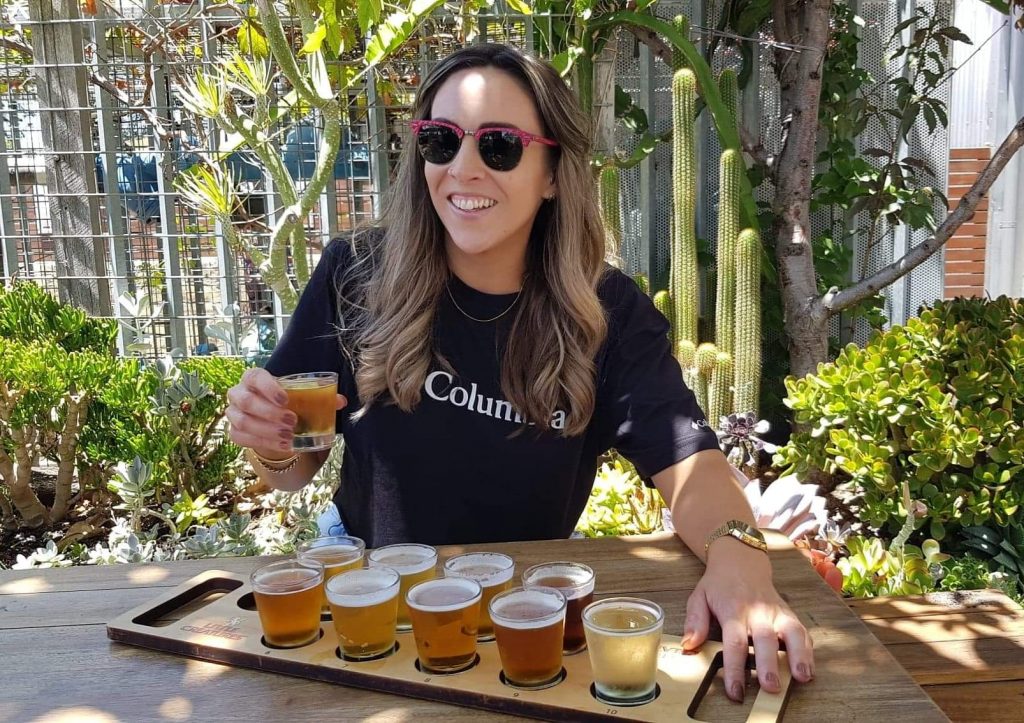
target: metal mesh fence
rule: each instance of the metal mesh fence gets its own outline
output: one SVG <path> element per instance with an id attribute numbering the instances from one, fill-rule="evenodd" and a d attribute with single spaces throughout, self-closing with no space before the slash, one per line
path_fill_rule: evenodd
<path id="1" fill-rule="evenodd" d="M 183 204 L 173 189 L 174 176 L 197 163 L 202 153 L 218 152 L 219 133 L 182 109 L 183 81 L 245 46 L 237 6 L 214 5 L 203 0 L 188 5 L 159 4 L 152 0 L 114 0 L 106 5 L 58 0 L 49 6 L 58 16 L 48 17 L 41 5 L 8 0 L 0 12 L 5 44 L 0 50 L 0 223 L 4 276 L 34 279 L 62 298 L 75 298 L 75 284 L 92 284 L 97 305 L 92 312 L 122 319 L 121 347 L 159 356 L 176 347 L 188 353 L 230 353 L 256 357 L 269 351 L 286 320 L 278 302 L 244 255 L 229 246 L 218 223 Z M 344 100 L 345 122 L 341 150 L 329 184 L 305 226 L 311 264 L 332 235 L 375 217 L 400 147 L 407 139 L 406 111 L 420 77 L 467 38 L 507 42 L 533 49 L 545 31 L 532 18 L 497 12 L 468 19 L 439 15 L 430 20 L 402 53 L 381 69 L 377 82 L 351 91 Z M 627 271 L 649 273 L 655 286 L 666 285 L 670 220 L 671 148 L 661 143 L 647 160 L 622 174 L 623 261 Z M 647 113 L 653 133 L 664 133 L 671 124 L 671 70 L 631 35 L 622 32 L 617 41 L 616 81 Z M 228 154 L 240 201 L 233 221 L 265 247 L 282 199 L 252 153 L 238 149 Z M 762 45 L 741 103 L 745 126 L 760 133 L 769 154 L 782 143 L 771 48 Z M 315 112 L 294 112 L 275 126 L 271 139 L 298 186 L 309 180 L 323 123 Z M 701 120 L 698 238 L 714 241 L 717 212 L 718 140 L 704 113 Z M 879 0 L 860 4 L 859 11 L 866 19 L 861 61 L 877 77 L 886 77 L 884 45 L 895 25 L 910 10 Z M 938 255 L 888 291 L 888 316 L 897 323 L 914 313 L 920 303 L 941 296 L 941 260 Z M 658 2 L 657 14 L 666 20 L 680 13 L 696 19 L 690 37 L 703 48 L 720 3 Z M 889 231 L 860 259 L 869 272 L 924 237 L 920 233 L 901 238 Z M 909 150 L 928 159 L 943 179 L 946 161 L 946 136 L 914 131 Z M 630 153 L 638 136 L 619 127 L 617 146 Z M 715 71 L 738 61 L 724 48 L 714 58 Z M 96 258 L 78 258 L 84 238 L 94 241 Z M 704 304 L 712 303 L 712 284 L 705 283 Z M 928 6 L 948 14 L 948 1 Z M 824 230 L 818 218 L 813 233 Z"/>

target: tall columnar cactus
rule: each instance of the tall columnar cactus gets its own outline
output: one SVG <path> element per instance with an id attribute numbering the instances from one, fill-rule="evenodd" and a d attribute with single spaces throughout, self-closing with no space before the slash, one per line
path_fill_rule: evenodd
<path id="1" fill-rule="evenodd" d="M 605 166 L 601 171 L 599 179 L 599 201 L 605 230 L 606 246 L 606 255 L 611 259 L 617 259 L 620 253 L 621 245 L 620 179 L 618 168 L 614 166 Z"/>
<path id="2" fill-rule="evenodd" d="M 672 87 L 673 111 L 673 231 L 669 290 L 676 308 L 674 339 L 676 345 L 682 340 L 698 341 L 697 327 L 699 306 L 698 298 L 699 288 L 695 223 L 697 170 L 695 137 L 696 77 L 690 69 L 680 69 L 674 74 Z"/>
<path id="3" fill-rule="evenodd" d="M 717 345 L 720 350 L 731 355 L 735 355 L 735 318 L 737 294 L 736 283 L 736 242 L 740 231 L 741 217 L 740 197 L 741 191 L 741 176 L 744 167 L 741 154 L 733 149 L 727 149 L 722 153 L 720 165 L 720 185 L 716 255 L 717 279 L 716 310 L 715 328 Z M 725 389 L 731 398 L 732 379 L 725 379 Z M 733 411 L 730 398 L 724 401 L 728 412 Z"/>
<path id="4" fill-rule="evenodd" d="M 723 351 L 717 351 L 714 366 L 712 371 L 709 385 L 707 415 L 709 421 L 716 429 L 720 423 L 721 418 L 728 414 L 731 401 L 730 382 L 733 377 L 733 356 Z"/>
<path id="5" fill-rule="evenodd" d="M 669 339 L 674 351 L 677 344 L 674 342 L 676 325 L 675 316 L 675 310 L 670 293 L 665 290 L 661 290 L 654 295 L 653 302 L 655 306 L 665 317 L 668 321 L 670 326 L 669 333 Z"/>
<path id="6" fill-rule="evenodd" d="M 719 77 L 719 93 L 726 108 L 732 117 L 732 121 L 737 130 L 739 127 L 739 93 L 737 76 L 734 70 L 728 69 L 723 70 Z"/>
<path id="7" fill-rule="evenodd" d="M 673 46 L 672 57 L 671 61 L 673 72 L 689 66 L 682 50 L 677 47 Z M 685 38 L 689 36 L 689 21 L 687 17 L 683 15 L 678 15 L 673 19 L 672 24 L 679 34 Z"/>
<path id="8" fill-rule="evenodd" d="M 696 378 L 693 390 L 701 409 L 708 413 L 710 399 L 709 395 L 710 385 L 718 354 L 716 347 L 711 343 L 702 343 L 697 347 L 695 358 Z"/>
<path id="9" fill-rule="evenodd" d="M 759 234 L 751 229 L 744 229 L 737 240 L 736 297 L 735 372 L 735 411 L 757 413 L 759 397 L 761 372 L 761 297 L 760 293 L 762 248 Z"/>

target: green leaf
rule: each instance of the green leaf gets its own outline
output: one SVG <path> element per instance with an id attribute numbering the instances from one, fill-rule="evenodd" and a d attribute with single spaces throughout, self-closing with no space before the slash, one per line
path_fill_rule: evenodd
<path id="1" fill-rule="evenodd" d="M 242 20 L 237 37 L 239 48 L 242 53 L 249 54 L 261 59 L 269 57 L 269 47 L 266 39 L 261 29 L 252 19 L 246 18 Z"/>
<path id="2" fill-rule="evenodd" d="M 311 54 L 319 51 L 323 41 L 326 37 L 327 31 L 326 25 L 319 20 L 312 33 L 307 38 L 304 44 L 300 50 L 300 54 Z"/>
<path id="3" fill-rule="evenodd" d="M 383 9 L 381 0 L 359 0 L 357 10 L 357 19 L 361 33 L 364 35 L 369 31 L 372 25 L 379 22 Z M 327 0 L 333 5 L 333 0 Z"/>
<path id="4" fill-rule="evenodd" d="M 528 3 L 521 0 L 507 0 L 507 5 L 515 12 L 524 15 L 532 15 L 533 10 Z"/>

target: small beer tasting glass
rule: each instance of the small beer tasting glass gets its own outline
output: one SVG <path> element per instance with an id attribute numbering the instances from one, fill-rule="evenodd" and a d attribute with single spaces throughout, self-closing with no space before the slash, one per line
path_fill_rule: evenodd
<path id="1" fill-rule="evenodd" d="M 562 648 L 566 603 L 564 595 L 554 588 L 535 587 L 531 588 L 514 588 L 497 594 L 490 603 L 490 616 L 493 622 L 502 669 L 504 682 L 514 687 L 536 690 L 558 685 L 562 678 Z"/>
<path id="2" fill-rule="evenodd" d="M 600 600 L 589 605 L 583 610 L 583 623 L 587 640 L 596 697 L 602 702 L 618 706 L 640 705 L 654 700 L 657 694 L 656 681 L 658 657 L 662 636 L 664 617 L 662 609 L 657 604 L 643 599 L 627 597 L 614 597 Z"/>
<path id="3" fill-rule="evenodd" d="M 408 591 L 417 583 L 434 578 L 436 574 L 437 554 L 435 548 L 425 545 L 409 543 L 384 546 L 373 550 L 368 554 L 368 563 L 369 567 L 384 566 L 392 568 L 400 574 L 401 578 L 397 628 L 399 632 L 406 632 L 412 629 L 412 625 L 406 598 Z"/>
<path id="4" fill-rule="evenodd" d="M 304 452 L 329 449 L 333 446 L 336 436 L 336 424 L 337 406 L 336 402 L 338 375 L 334 372 L 310 372 L 283 376 L 276 379 L 289 397 L 285 406 L 297 416 L 292 444 L 294 451 Z"/>
<path id="5" fill-rule="evenodd" d="M 483 589 L 480 618 L 478 629 L 478 642 L 494 641 L 494 630 L 488 610 L 489 603 L 495 595 L 511 587 L 515 564 L 512 558 L 501 553 L 483 552 L 474 552 L 457 555 L 445 561 L 443 568 L 445 577 L 467 577 L 477 580 Z"/>
<path id="6" fill-rule="evenodd" d="M 323 566 L 300 562 L 296 560 L 286 560 L 261 566 L 252 572 L 250 580 L 265 642 L 269 647 L 288 648 L 301 647 L 319 639 L 322 589 L 324 574 Z"/>

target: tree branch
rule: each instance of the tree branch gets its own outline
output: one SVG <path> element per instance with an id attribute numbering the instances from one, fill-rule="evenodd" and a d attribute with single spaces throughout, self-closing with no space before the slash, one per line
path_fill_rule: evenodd
<path id="1" fill-rule="evenodd" d="M 963 223 L 970 218 L 981 199 L 988 191 L 1013 156 L 1024 144 L 1024 116 L 1015 125 L 958 205 L 928 239 L 911 249 L 899 259 L 869 277 L 846 289 L 836 292 L 830 291 L 817 302 L 831 315 L 850 307 L 872 296 L 908 273 L 940 249 Z"/>
<path id="2" fill-rule="evenodd" d="M 0 48 L 3 48 L 17 52 L 25 56 L 30 61 L 33 57 L 33 53 L 32 48 L 11 38 L 4 37 L 0 37 Z"/>
<path id="3" fill-rule="evenodd" d="M 648 46 L 653 55 L 663 61 L 671 68 L 673 55 L 672 50 L 655 32 L 649 29 L 630 24 L 626 24 L 626 28 L 642 43 Z"/>
<path id="4" fill-rule="evenodd" d="M 747 153 L 751 158 L 755 165 L 764 167 L 768 179 L 775 183 L 774 162 L 774 157 L 768 154 L 761 141 L 753 136 L 744 126 L 740 125 L 739 132 L 743 151 Z"/>

